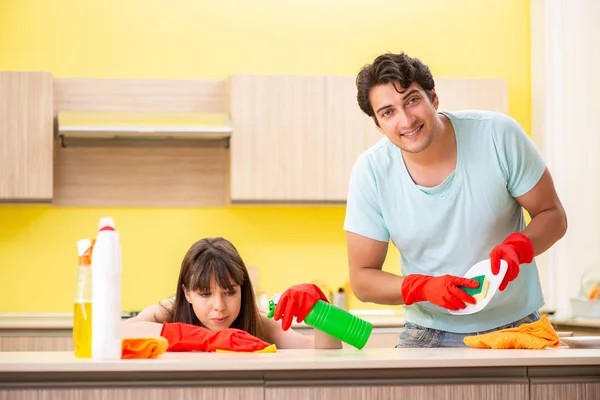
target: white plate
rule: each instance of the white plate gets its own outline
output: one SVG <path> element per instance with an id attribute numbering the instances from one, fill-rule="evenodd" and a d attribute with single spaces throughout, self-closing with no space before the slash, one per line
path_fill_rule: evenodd
<path id="1" fill-rule="evenodd" d="M 600 348 L 600 336 L 575 336 L 571 337 L 561 337 L 560 339 L 562 343 L 567 344 L 571 348 Z"/>
<path id="2" fill-rule="evenodd" d="M 484 274 L 489 281 L 488 289 L 485 298 L 473 305 L 469 304 L 463 309 L 454 311 L 452 310 L 448 310 L 450 314 L 457 315 L 463 315 L 472 314 L 481 311 L 490 301 L 497 291 L 508 269 L 508 265 L 505 260 L 501 260 L 499 273 L 496 275 L 492 274 L 491 269 L 491 260 L 487 259 L 479 262 L 470 268 L 464 276 L 466 278 L 470 278 Z"/>

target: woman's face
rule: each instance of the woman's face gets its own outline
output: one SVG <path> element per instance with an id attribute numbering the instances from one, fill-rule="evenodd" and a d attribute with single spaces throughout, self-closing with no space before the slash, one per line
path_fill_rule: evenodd
<path id="1" fill-rule="evenodd" d="M 203 292 L 201 291 L 189 291 L 183 288 L 187 300 L 191 305 L 196 316 L 203 325 L 212 330 L 220 330 L 229 328 L 239 315 L 241 307 L 241 287 L 233 282 L 231 290 L 224 289 L 218 286 L 216 281 L 213 275 L 210 282 L 210 291 Z"/>

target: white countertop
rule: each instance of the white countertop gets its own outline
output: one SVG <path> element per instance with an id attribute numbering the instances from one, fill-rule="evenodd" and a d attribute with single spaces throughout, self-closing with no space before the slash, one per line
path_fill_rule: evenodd
<path id="1" fill-rule="evenodd" d="M 600 365 L 600 349 L 573 349 L 519 350 L 494 350 L 451 348 L 439 348 L 437 349 L 366 349 L 361 351 L 349 349 L 339 350 L 279 350 L 275 353 L 165 353 L 156 359 L 140 360 L 93 361 L 89 359 L 76 359 L 72 352 L 0 352 L 0 373 L 13 372 L 59 372 L 126 371 L 255 371 L 385 369 L 479 367 L 567 366 Z"/>

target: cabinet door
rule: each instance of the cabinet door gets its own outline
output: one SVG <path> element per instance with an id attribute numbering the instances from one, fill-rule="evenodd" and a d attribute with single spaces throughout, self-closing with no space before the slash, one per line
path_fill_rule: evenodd
<path id="1" fill-rule="evenodd" d="M 41 333 L 36 336 L 28 335 L 15 336 L 11 335 L 0 335 L 0 351 L 7 352 L 12 352 L 21 351 L 25 352 L 42 351 L 73 351 L 73 341 L 71 332 L 62 333 L 58 334 L 43 334 Z"/>
<path id="2" fill-rule="evenodd" d="M 352 167 L 361 154 L 383 137 L 372 120 L 361 111 L 357 104 L 355 76 L 259 76 L 235 75 L 230 78 L 230 109 L 233 125 L 231 152 L 231 196 L 233 201 L 283 202 L 288 201 L 345 201 Z M 507 111 L 507 81 L 499 79 L 465 79 L 441 78 L 436 80 L 436 90 L 441 100 L 441 110 L 480 109 Z"/>
<path id="3" fill-rule="evenodd" d="M 235 75 L 231 77 L 230 88 L 231 112 L 233 124 L 231 151 L 231 196 L 233 201 L 345 201 L 350 173 L 353 165 L 359 155 L 382 137 L 377 130 L 372 120 L 361 111 L 357 104 L 354 76 L 253 76 Z"/>
<path id="4" fill-rule="evenodd" d="M 530 397 L 531 400 L 559 400 L 563 399 L 576 400 L 600 399 L 600 382 L 581 382 L 577 383 L 557 383 L 531 384 Z"/>
<path id="5" fill-rule="evenodd" d="M 361 154 L 383 137 L 376 127 L 372 119 L 362 112 L 357 103 L 357 93 L 354 76 L 327 76 L 326 81 L 326 129 L 325 144 L 326 162 L 325 166 L 326 186 L 326 199 L 330 201 L 345 201 L 347 197 L 348 184 L 351 171 L 356 160 Z"/>
<path id="6" fill-rule="evenodd" d="M 233 129 L 231 143 L 231 197 L 233 201 L 274 201 L 278 202 L 312 200 L 322 201 L 327 199 L 326 177 L 325 124 L 325 77 L 295 76 L 257 76 L 235 75 L 230 78 L 230 95 Z"/>
<path id="7" fill-rule="evenodd" d="M 454 385 L 442 384 L 415 385 L 394 386 L 390 385 L 382 386 L 360 386 L 334 387 L 329 386 L 319 387 L 297 387 L 265 388 L 265 400 L 277 400 L 281 399 L 292 400 L 310 399 L 315 400 L 348 400 L 371 399 L 434 399 L 457 400 L 501 400 L 505 399 L 522 400 L 528 400 L 528 384 L 492 384 L 470 385 L 458 384 Z M 303 384 L 310 386 L 309 382 Z"/>
<path id="8" fill-rule="evenodd" d="M 0 200 L 48 201 L 52 199 L 53 143 L 53 92 L 52 77 L 51 73 L 35 72 L 0 72 Z"/>
<path id="9" fill-rule="evenodd" d="M 198 399 L 207 400 L 264 400 L 264 389 L 260 387 L 177 387 L 171 384 L 171 387 L 153 387 L 149 388 L 139 387 L 118 387 L 84 388 L 80 387 L 64 389 L 55 389 L 51 387 L 20 389 L 0 389 L 0 400 L 46 400 L 51 399 L 70 400 L 93 399 L 128 400 L 147 400 L 151 399 L 170 400 L 194 400 Z M 96 386 L 102 386 L 101 382 Z M 120 382 L 117 386 L 123 386 Z"/>

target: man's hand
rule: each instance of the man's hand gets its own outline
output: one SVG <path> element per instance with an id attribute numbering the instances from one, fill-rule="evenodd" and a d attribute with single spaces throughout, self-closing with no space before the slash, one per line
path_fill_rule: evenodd
<path id="1" fill-rule="evenodd" d="M 521 233 L 512 233 L 500 244 L 493 249 L 490 254 L 491 264 L 491 270 L 494 275 L 498 274 L 500 270 L 500 260 L 504 260 L 508 263 L 508 268 L 505 276 L 498 289 L 502 291 L 507 287 L 508 283 L 516 279 L 520 271 L 520 264 L 533 262 L 534 252 L 531 241 L 527 236 Z"/>
<path id="2" fill-rule="evenodd" d="M 424 301 L 428 301 L 434 304 L 450 310 L 456 310 L 465 308 L 467 303 L 475 304 L 476 300 L 459 287 L 475 288 L 479 287 L 479 283 L 475 280 L 446 275 L 437 277 L 417 274 L 412 274 L 405 277 L 403 280 L 401 289 L 405 305 L 410 305 L 416 302 Z"/>

